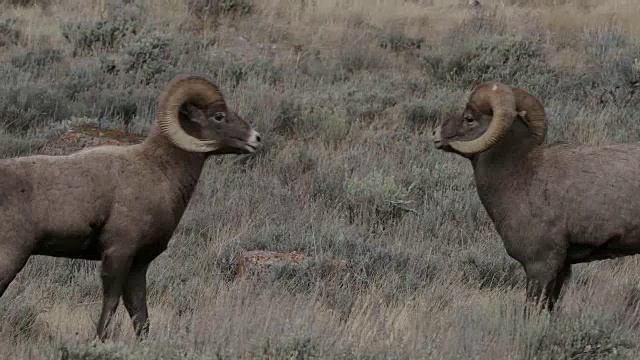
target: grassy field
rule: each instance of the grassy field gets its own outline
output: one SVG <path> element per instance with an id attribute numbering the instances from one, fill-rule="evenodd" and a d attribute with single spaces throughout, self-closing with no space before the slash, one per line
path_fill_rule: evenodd
<path id="1" fill-rule="evenodd" d="M 220 85 L 230 105 L 257 127 L 266 143 L 262 151 L 252 156 L 229 156 L 211 159 L 168 250 L 151 265 L 148 278 L 151 330 L 148 342 L 135 343 L 131 323 L 122 305 L 117 312 L 112 342 L 92 343 L 101 300 L 98 263 L 33 256 L 0 300 L 0 352 L 5 359 L 254 359 L 635 359 L 640 357 L 640 257 L 631 257 L 576 266 L 554 317 L 523 318 L 524 272 L 506 253 L 477 196 L 469 162 L 460 157 L 434 150 L 429 134 L 434 124 L 449 111 L 460 111 L 474 83 L 491 79 L 527 89 L 544 101 L 551 121 L 547 140 L 597 144 L 640 141 L 640 8 L 635 0 L 483 0 L 479 10 L 463 0 L 219 0 L 214 7 L 204 0 L 86 0 L 0 0 L 0 153 L 3 157 L 29 154 L 71 120 L 88 119 L 106 127 L 128 127 L 144 134 L 152 121 L 160 91 L 174 75 L 188 71 L 206 72 Z M 278 267 L 262 277 L 235 280 L 230 276 L 234 258 L 244 250 L 302 251 L 313 258 L 304 268 Z M 332 270 L 334 260 L 347 260 L 346 269 Z M 392 201 L 406 201 L 411 211 L 398 208 Z"/>

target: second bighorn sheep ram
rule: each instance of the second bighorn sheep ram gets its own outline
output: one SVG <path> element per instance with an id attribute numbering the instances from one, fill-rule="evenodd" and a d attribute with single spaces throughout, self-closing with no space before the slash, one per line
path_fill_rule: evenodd
<path id="1" fill-rule="evenodd" d="M 572 264 L 636 254 L 640 253 L 640 144 L 622 144 L 603 146 L 593 146 L 562 144 L 544 144 L 546 129 L 545 109 L 537 99 L 522 89 L 512 88 L 496 82 L 488 82 L 480 85 L 472 93 L 461 115 L 450 118 L 434 130 L 433 139 L 436 148 L 464 156 L 471 161 L 479 197 L 502 240 L 508 254 L 519 262 L 524 268 L 527 280 L 526 299 L 552 311 Z"/>
<path id="2" fill-rule="evenodd" d="M 254 153 L 260 142 L 260 136 L 242 117 L 228 109 L 222 94 L 213 83 L 200 75 L 186 74 L 173 79 L 160 97 L 158 114 L 149 134 L 142 143 L 129 146 L 103 146 L 87 149 L 65 156 L 50 156 L 38 155 L 0 160 L 0 296 L 32 255 L 43 255 L 101 261 L 101 277 L 103 289 L 103 304 L 97 328 L 97 336 L 104 341 L 106 328 L 122 297 L 138 338 L 145 338 L 148 333 L 148 315 L 146 297 L 146 274 L 149 263 L 164 251 L 189 202 L 206 160 L 211 154 Z"/>

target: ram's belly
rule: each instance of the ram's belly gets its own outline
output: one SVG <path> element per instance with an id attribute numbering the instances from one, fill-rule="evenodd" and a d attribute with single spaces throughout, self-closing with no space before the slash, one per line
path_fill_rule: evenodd
<path id="1" fill-rule="evenodd" d="M 602 245 L 580 244 L 570 244 L 568 251 L 567 258 L 569 263 L 580 263 L 621 257 L 635 255 L 640 253 L 640 246 L 637 244 L 617 244 L 615 241 L 611 243 L 608 242 Z"/>
<path id="2" fill-rule="evenodd" d="M 640 253 L 640 229 L 626 224 L 617 224 L 613 221 L 607 224 L 595 222 L 592 226 L 588 226 L 585 230 L 570 233 L 569 238 L 568 258 L 570 262 L 575 263 L 614 258 L 624 256 L 634 255 Z"/>
<path id="3" fill-rule="evenodd" d="M 36 233 L 37 243 L 36 253 L 43 255 L 62 257 L 88 259 L 100 259 L 100 236 L 106 223 L 106 218 L 103 214 L 107 213 L 106 206 L 97 201 L 92 207 L 85 202 L 76 201 L 73 207 L 63 207 L 58 211 L 53 207 L 46 208 L 42 207 L 38 209 L 35 223 L 37 227 Z"/>
<path id="4" fill-rule="evenodd" d="M 37 242 L 37 246 L 33 254 L 36 255 L 42 255 L 91 260 L 100 260 L 101 256 L 101 250 L 99 240 L 99 232 L 92 230 L 85 232 L 80 232 L 73 234 L 68 234 L 64 235 L 51 233 L 43 235 Z"/>

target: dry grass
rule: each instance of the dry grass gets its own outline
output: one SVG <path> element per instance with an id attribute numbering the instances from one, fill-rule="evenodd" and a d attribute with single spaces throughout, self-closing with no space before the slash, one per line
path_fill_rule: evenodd
<path id="1" fill-rule="evenodd" d="M 638 358 L 639 260 L 635 257 L 577 265 L 555 317 L 522 318 L 524 274 L 519 265 L 507 255 L 476 194 L 469 164 L 464 159 L 434 150 L 427 133 L 445 111 L 458 111 L 474 82 L 494 78 L 531 91 L 545 103 L 551 120 L 548 140 L 599 144 L 640 140 L 640 119 L 634 85 L 640 78 L 640 7 L 632 0 L 593 1 L 587 0 L 483 0 L 483 10 L 474 10 L 457 0 L 262 0 L 220 0 L 224 11 L 206 10 L 206 1 L 139 0 L 127 5 L 118 0 L 50 1 L 23 6 L 17 1 L 0 2 L 0 152 L 4 157 L 31 153 L 66 120 L 85 116 L 104 126 L 118 127 L 129 122 L 132 131 L 146 131 L 152 119 L 159 91 L 173 75 L 186 71 L 205 71 L 217 80 L 232 106 L 255 124 L 266 140 L 264 151 L 254 156 L 228 156 L 211 161 L 169 248 L 151 267 L 149 277 L 151 332 L 148 343 L 135 344 L 130 322 L 121 306 L 114 330 L 114 342 L 91 344 L 102 298 L 96 263 L 34 256 L 0 300 L 0 342 L 4 358 L 121 359 L 128 358 L 203 359 L 260 358 L 387 359 L 553 359 Z M 301 251 L 315 258 L 306 268 L 277 268 L 261 279 L 231 280 L 228 275 L 234 257 L 243 250 Z M 337 273 L 326 270 L 333 260 L 348 260 L 347 270 Z M 413 201 L 415 212 L 398 210 L 391 200 Z"/>

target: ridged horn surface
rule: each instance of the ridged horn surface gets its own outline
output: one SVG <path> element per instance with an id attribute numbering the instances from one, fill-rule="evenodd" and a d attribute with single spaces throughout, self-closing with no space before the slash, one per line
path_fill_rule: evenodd
<path id="1" fill-rule="evenodd" d="M 161 97 L 157 119 L 161 133 L 165 136 L 176 146 L 186 151 L 193 152 L 210 152 L 218 149 L 218 143 L 213 140 L 203 140 L 195 138 L 184 131 L 179 122 L 179 110 L 187 101 L 202 109 L 216 109 L 214 110 L 227 113 L 227 107 L 223 96 L 216 85 L 203 76 L 191 74 L 177 76 L 168 84 L 164 93 Z"/>
<path id="2" fill-rule="evenodd" d="M 532 137 L 535 139 L 538 144 L 542 144 L 544 142 L 546 133 L 546 116 L 544 108 L 542 104 L 537 98 L 530 94 L 524 89 L 517 88 L 512 89 L 515 98 L 516 108 L 517 112 L 526 111 L 525 115 L 528 127 Z"/>
<path id="3" fill-rule="evenodd" d="M 487 82 L 478 86 L 470 96 L 469 103 L 473 103 L 483 114 L 494 116 L 486 131 L 479 137 L 473 140 L 467 141 L 456 141 L 449 143 L 452 148 L 464 154 L 472 154 L 481 152 L 487 150 L 500 140 L 512 125 L 516 111 L 515 98 L 511 88 L 503 84 L 496 82 Z"/>

